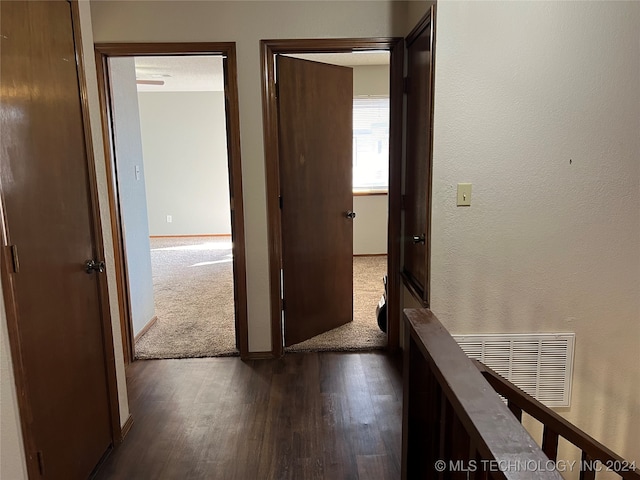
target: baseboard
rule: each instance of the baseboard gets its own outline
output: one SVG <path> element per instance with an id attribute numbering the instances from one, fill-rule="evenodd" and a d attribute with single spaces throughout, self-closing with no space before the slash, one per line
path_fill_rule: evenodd
<path id="1" fill-rule="evenodd" d="M 377 254 L 353 254 L 354 257 L 380 257 L 387 256 L 387 253 L 381 253 Z"/>
<path id="2" fill-rule="evenodd" d="M 249 352 L 245 354 L 245 355 L 240 358 L 243 360 L 263 360 L 272 359 L 276 358 L 276 357 L 272 351 L 263 351 L 261 352 Z"/>
<path id="3" fill-rule="evenodd" d="M 131 429 L 133 424 L 133 419 L 132 415 L 129 415 L 129 416 L 125 423 L 122 427 L 121 432 L 122 439 L 124 439 Z"/>
<path id="4" fill-rule="evenodd" d="M 157 316 L 154 316 L 140 331 L 134 338 L 134 342 L 137 342 L 157 321 Z"/>
<path id="5" fill-rule="evenodd" d="M 385 191 L 362 191 L 358 192 L 353 192 L 352 196 L 354 197 L 363 196 L 387 196 L 389 192 Z"/>
<path id="6" fill-rule="evenodd" d="M 231 237 L 231 234 L 189 234 L 183 235 L 179 234 L 177 235 L 151 235 L 148 237 L 152 239 L 169 238 L 184 238 L 205 237 Z"/>

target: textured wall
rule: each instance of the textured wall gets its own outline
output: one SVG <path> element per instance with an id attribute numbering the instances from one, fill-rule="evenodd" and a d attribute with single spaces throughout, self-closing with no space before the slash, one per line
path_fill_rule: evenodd
<path id="1" fill-rule="evenodd" d="M 436 58 L 432 244 L 432 309 L 453 333 L 510 332 L 577 332 L 572 407 L 561 413 L 607 445 L 631 459 L 640 461 L 640 215 L 640 3 L 634 2 L 573 2 L 442 2 L 438 5 Z M 473 182 L 472 207 L 457 209 L 455 191 L 457 182 Z"/>

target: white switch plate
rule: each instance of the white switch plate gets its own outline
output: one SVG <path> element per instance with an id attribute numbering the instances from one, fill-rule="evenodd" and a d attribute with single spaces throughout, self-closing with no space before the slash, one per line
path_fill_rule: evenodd
<path id="1" fill-rule="evenodd" d="M 167 223 L 172 223 L 172 215 L 167 215 L 166 218 Z"/>
<path id="2" fill-rule="evenodd" d="M 457 206 L 471 206 L 471 201 L 472 183 L 459 183 L 457 187 Z"/>

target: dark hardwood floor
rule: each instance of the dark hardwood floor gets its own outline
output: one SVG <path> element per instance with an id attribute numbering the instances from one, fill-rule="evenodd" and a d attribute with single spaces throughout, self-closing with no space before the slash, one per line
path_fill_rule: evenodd
<path id="1" fill-rule="evenodd" d="M 289 354 L 280 359 L 243 362 L 238 358 L 222 358 L 136 361 L 127 370 L 130 403 L 134 424 L 121 446 L 114 451 L 97 472 L 96 479 L 154 480 L 159 479 L 370 479 L 377 480 L 400 478 L 402 386 L 400 358 L 380 353 L 307 353 Z"/>

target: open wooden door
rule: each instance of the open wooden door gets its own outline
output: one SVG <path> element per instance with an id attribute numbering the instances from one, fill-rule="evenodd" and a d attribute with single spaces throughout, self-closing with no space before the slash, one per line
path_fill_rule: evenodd
<path id="1" fill-rule="evenodd" d="M 281 205 L 284 330 L 284 344 L 290 346 L 352 321 L 353 309 L 353 247 L 352 146 L 353 76 L 351 68 L 319 63 L 277 55 L 276 67 L 277 71 Z"/>
<path id="2" fill-rule="evenodd" d="M 404 254 L 402 265 L 402 274 L 406 284 L 412 292 L 427 307 L 429 303 L 430 261 L 431 186 L 432 180 L 432 118 L 434 50 L 434 16 L 435 10 L 432 6 L 427 13 L 406 39 L 408 63 L 408 72 L 406 89 L 407 105 L 405 187 L 403 204 L 404 218 L 402 237 L 404 244 Z"/>
<path id="3" fill-rule="evenodd" d="M 2 277 L 19 399 L 28 468 L 30 478 L 67 479 L 86 479 L 112 443 L 112 420 L 109 398 L 106 348 L 110 339 L 104 338 L 98 278 L 105 266 L 97 258 L 90 184 L 71 6 L 67 1 L 1 2 L 0 96 L 2 107 L 0 118 L 0 188 L 3 218 Z"/>

